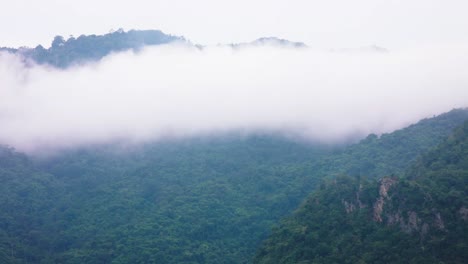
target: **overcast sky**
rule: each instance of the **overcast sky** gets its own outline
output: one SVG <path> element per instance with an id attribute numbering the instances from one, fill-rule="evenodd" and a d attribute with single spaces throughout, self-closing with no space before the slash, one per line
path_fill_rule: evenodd
<path id="1" fill-rule="evenodd" d="M 44 0 L 38 1 L 24 0 L 4 1 L 0 13 L 0 46 L 36 46 L 38 43 L 48 47 L 54 35 L 60 35 L 103 34 L 112 29 L 160 29 L 167 33 L 184 36 L 196 43 L 209 44 L 249 41 L 262 36 L 275 36 L 292 40 L 305 42 L 313 47 L 328 48 L 358 47 L 374 44 L 392 49 L 420 46 L 468 42 L 468 1 L 464 0 L 296 0 L 283 1 L 271 0 L 238 0 L 234 1 L 212 0 L 170 0 L 165 1 L 143 0 L 124 1 L 120 0 Z"/>

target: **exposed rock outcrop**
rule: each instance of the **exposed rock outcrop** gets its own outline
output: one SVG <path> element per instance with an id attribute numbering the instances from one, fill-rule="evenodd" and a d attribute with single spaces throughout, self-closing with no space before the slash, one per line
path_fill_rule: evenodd
<path id="1" fill-rule="evenodd" d="M 385 177 L 387 178 L 382 178 L 380 181 L 379 196 L 376 202 L 374 203 L 373 220 L 377 222 L 382 222 L 382 215 L 383 209 L 385 202 L 385 200 L 390 199 L 388 196 L 388 190 L 389 190 L 391 186 L 395 184 L 397 180 L 392 178 L 389 178 Z"/>
<path id="2" fill-rule="evenodd" d="M 468 219 L 468 208 L 467 208 L 463 206 L 462 206 L 458 212 L 461 218 L 465 221 L 467 221 Z"/>
<path id="3" fill-rule="evenodd" d="M 358 204 L 359 209 L 362 209 L 366 207 L 366 205 L 362 203 L 361 198 L 360 200 L 360 195 L 363 187 L 361 183 L 359 186 L 359 190 L 356 194 L 357 206 Z"/>
<path id="4" fill-rule="evenodd" d="M 445 230 L 445 225 L 443 219 L 442 219 L 440 214 L 438 211 L 435 215 L 435 218 L 434 223 L 435 227 L 441 230 Z"/>
<path id="5" fill-rule="evenodd" d="M 413 211 L 409 211 L 407 214 L 407 218 L 404 217 L 402 213 L 399 211 L 397 212 L 392 214 L 388 214 L 386 217 L 387 221 L 387 225 L 399 225 L 400 228 L 403 232 L 410 233 L 417 231 L 421 231 L 424 224 L 422 224 L 422 220 L 418 217 L 417 213 Z M 426 223 L 425 231 L 426 233 L 428 227 Z"/>
<path id="6" fill-rule="evenodd" d="M 345 207 L 346 214 L 347 212 L 348 214 L 354 211 L 356 208 L 354 204 L 346 201 L 344 200 L 342 200 L 342 202 Z"/>

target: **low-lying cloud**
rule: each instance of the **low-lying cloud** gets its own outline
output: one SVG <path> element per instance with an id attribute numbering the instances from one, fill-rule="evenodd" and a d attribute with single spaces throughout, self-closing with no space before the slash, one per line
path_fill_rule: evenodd
<path id="1" fill-rule="evenodd" d="M 40 66 L 25 67 L 16 56 L 0 54 L 0 142 L 26 151 L 36 150 L 41 147 L 67 147 L 82 144 L 102 143 L 121 139 L 134 141 L 159 139 L 168 136 L 186 136 L 235 130 L 250 131 L 284 131 L 297 134 L 315 140 L 335 141 L 357 133 L 377 133 L 388 132 L 423 118 L 468 105 L 468 47 L 436 47 L 417 50 L 382 53 L 374 52 L 323 52 L 314 50 L 273 47 L 254 47 L 235 50 L 228 47 L 212 47 L 201 50 L 177 44 L 147 48 L 136 54 L 129 52 L 110 55 L 99 62 L 63 70 Z"/>

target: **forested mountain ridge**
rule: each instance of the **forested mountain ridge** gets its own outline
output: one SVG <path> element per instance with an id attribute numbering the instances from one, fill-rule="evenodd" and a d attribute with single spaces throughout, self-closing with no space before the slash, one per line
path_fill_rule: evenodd
<path id="1" fill-rule="evenodd" d="M 320 189 L 311 195 L 301 207 L 278 227 L 257 253 L 254 263 L 466 263 L 468 254 L 468 120 L 439 146 L 421 157 L 408 169 L 402 177 L 385 177 L 378 180 L 367 179 L 362 177 L 350 177 L 342 176 L 321 185 Z"/>
<path id="2" fill-rule="evenodd" d="M 82 35 L 76 38 L 71 36 L 67 39 L 61 36 L 56 36 L 52 42 L 51 47 L 46 49 L 41 44 L 34 48 L 21 48 L 17 49 L 11 48 L 0 48 L 0 52 L 1 50 L 20 55 L 27 63 L 31 61 L 38 64 L 45 64 L 61 68 L 66 68 L 71 66 L 99 60 L 110 53 L 131 50 L 135 51 L 147 46 L 166 44 L 174 41 L 187 42 L 183 37 L 174 36 L 166 34 L 158 30 L 130 30 L 127 32 L 121 29 L 104 35 Z"/>
<path id="3" fill-rule="evenodd" d="M 293 211 L 330 171 L 340 173 L 348 171 L 345 160 L 359 167 L 367 166 L 362 156 L 377 156 L 381 153 L 387 153 L 389 163 L 402 164 L 408 157 L 390 153 L 394 151 L 414 153 L 414 160 L 425 149 L 433 148 L 450 134 L 448 128 L 459 126 L 466 119 L 468 110 L 461 109 L 422 121 L 414 125 L 371 141 L 366 140 L 342 149 L 316 144 L 309 144 L 270 134 L 244 135 L 226 135 L 151 143 L 139 146 L 93 146 L 61 152 L 51 159 L 39 160 L 3 147 L 0 162 L 0 220 L 0 257 L 4 263 L 244 263 L 250 262 L 260 242 L 266 238 L 272 225 Z M 399 148 L 389 148 L 384 144 L 376 144 L 391 137 Z M 408 138 L 405 144 L 397 145 L 403 138 Z M 354 150 L 352 155 L 347 154 L 350 148 Z M 368 171 L 378 171 L 379 166 Z"/>
<path id="4" fill-rule="evenodd" d="M 452 132 L 458 126 L 468 119 L 468 108 L 462 109 L 455 109 L 451 111 L 431 118 L 427 118 L 409 126 L 391 133 L 387 133 L 380 136 L 373 134 L 369 135 L 358 143 L 337 151 L 332 155 L 326 156 L 317 162 L 312 163 L 309 169 L 315 173 L 319 173 L 324 177 L 335 177 L 341 175 L 379 177 L 394 174 L 401 174 L 417 159 L 419 155 L 428 151 L 436 145 L 446 139 Z"/>
<path id="5" fill-rule="evenodd" d="M 183 37 L 166 34 L 159 30 L 132 30 L 126 31 L 120 29 L 103 35 L 81 35 L 78 37 L 71 36 L 68 38 L 61 36 L 56 36 L 53 40 L 50 47 L 46 49 L 42 45 L 38 45 L 34 48 L 22 47 L 18 48 L 0 47 L 0 52 L 3 51 L 21 56 L 26 65 L 34 64 L 47 65 L 62 69 L 91 62 L 95 62 L 112 53 L 116 53 L 129 50 L 137 51 L 147 46 L 152 46 L 178 42 L 193 45 Z M 307 47 L 304 43 L 291 41 L 274 37 L 263 37 L 248 43 L 244 43 L 228 44 L 227 46 L 234 48 L 242 48 L 256 46 L 276 46 L 298 48 L 302 48 Z M 199 45 L 193 46 L 201 49 L 205 46 Z"/>

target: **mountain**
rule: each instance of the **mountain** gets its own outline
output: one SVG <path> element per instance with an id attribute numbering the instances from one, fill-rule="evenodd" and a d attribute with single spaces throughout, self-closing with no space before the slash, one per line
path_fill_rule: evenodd
<path id="1" fill-rule="evenodd" d="M 21 48 L 17 49 L 9 48 L 0 48 L 0 51 L 6 51 L 12 53 L 21 55 L 27 63 L 33 62 L 39 64 L 45 64 L 60 68 L 66 68 L 71 66 L 99 60 L 110 53 L 131 50 L 137 51 L 145 46 L 159 45 L 177 41 L 186 42 L 185 38 L 165 34 L 158 30 L 131 30 L 127 32 L 121 29 L 104 35 L 82 35 L 77 38 L 72 36 L 67 39 L 61 36 L 56 36 L 53 41 L 50 48 L 46 49 L 40 45 L 35 48 Z"/>
<path id="2" fill-rule="evenodd" d="M 266 239 L 273 224 L 291 213 L 309 193 L 317 188 L 323 178 L 351 171 L 364 180 L 366 175 L 378 175 L 410 163 L 405 153 L 411 153 L 411 159 L 416 160 L 419 155 L 441 143 L 450 133 L 451 127 L 459 126 L 468 117 L 468 110 L 460 109 L 432 118 L 423 120 L 404 129 L 378 137 L 373 135 L 351 146 L 328 146 L 297 141 L 272 134 L 243 135 L 239 134 L 222 135 L 133 145 L 120 144 L 84 147 L 61 152 L 44 159 L 19 153 L 8 147 L 0 147 L 0 262 L 9 263 L 157 263 L 249 263 L 262 240 Z M 375 161 L 378 166 L 368 166 Z M 369 203 L 374 202 L 369 195 Z"/>
<path id="3" fill-rule="evenodd" d="M 453 132 L 442 144 L 422 156 L 400 176 L 387 176 L 377 180 L 360 177 L 342 176 L 321 185 L 319 190 L 313 193 L 295 213 L 276 228 L 257 253 L 254 263 L 466 263 L 468 254 L 468 120 Z"/>
<path id="4" fill-rule="evenodd" d="M 263 37 L 255 40 L 251 42 L 246 43 L 242 43 L 230 44 L 229 46 L 236 48 L 256 47 L 261 46 L 274 46 L 278 47 L 295 48 L 306 48 L 307 46 L 305 43 L 301 42 L 295 42 L 284 39 L 282 39 L 275 37 Z"/>
<path id="5" fill-rule="evenodd" d="M 47 65 L 62 69 L 91 62 L 95 62 L 110 54 L 130 50 L 137 51 L 146 46 L 152 46 L 166 44 L 174 42 L 190 43 L 183 37 L 166 34 L 159 30 L 132 30 L 126 31 L 120 29 L 103 35 L 82 35 L 76 38 L 72 36 L 67 39 L 61 36 L 56 36 L 53 40 L 50 47 L 46 49 L 41 45 L 31 48 L 26 47 L 16 48 L 0 47 L 0 52 L 5 52 L 20 55 L 26 65 L 36 64 L 43 65 Z M 276 46 L 298 48 L 308 47 L 302 42 L 294 42 L 274 37 L 263 37 L 249 43 L 241 43 L 227 45 L 233 48 L 241 48 L 255 46 Z M 195 48 L 204 49 L 203 45 L 194 45 Z"/>

